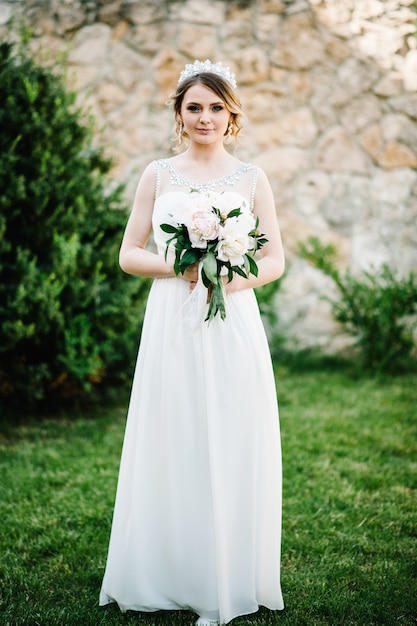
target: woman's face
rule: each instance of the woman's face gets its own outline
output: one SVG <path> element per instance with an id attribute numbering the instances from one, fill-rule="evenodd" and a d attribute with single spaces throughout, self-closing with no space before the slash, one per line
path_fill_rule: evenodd
<path id="1" fill-rule="evenodd" d="M 190 140 L 201 144 L 209 144 L 223 140 L 227 130 L 231 115 L 223 100 L 212 91 L 198 82 L 186 91 L 182 102 L 180 115 L 183 125 L 185 133 L 189 136 Z"/>

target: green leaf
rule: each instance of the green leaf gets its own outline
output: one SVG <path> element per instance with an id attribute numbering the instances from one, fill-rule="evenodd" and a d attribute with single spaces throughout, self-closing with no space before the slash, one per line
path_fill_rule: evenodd
<path id="1" fill-rule="evenodd" d="M 226 319 L 225 294 L 223 280 L 220 278 L 212 287 L 208 311 L 205 320 L 209 322 L 219 313 L 222 320 Z"/>
<path id="2" fill-rule="evenodd" d="M 186 250 L 186 252 L 181 256 L 180 265 L 180 270 L 183 274 L 184 273 L 186 269 L 199 260 L 200 256 L 200 253 L 196 250 Z"/>
<path id="3" fill-rule="evenodd" d="M 179 228 L 172 225 L 164 223 L 165 224 L 161 224 L 160 227 L 163 232 L 170 233 L 177 233 L 178 229 Z"/>
<path id="4" fill-rule="evenodd" d="M 249 262 L 250 268 L 250 274 L 251 272 L 254 276 L 258 276 L 258 267 L 254 259 L 249 255 L 245 255 Z"/>
<path id="5" fill-rule="evenodd" d="M 175 238 L 175 236 L 166 241 L 166 245 L 165 256 L 164 254 L 165 261 L 167 260 L 167 256 L 169 248 L 169 247 L 171 243 Z"/>
<path id="6" fill-rule="evenodd" d="M 204 270 L 204 268 L 202 268 L 201 275 L 204 286 L 209 289 L 212 285 L 213 284 L 212 282 L 207 276 Z"/>
<path id="7" fill-rule="evenodd" d="M 217 270 L 217 261 L 215 255 L 211 252 L 204 255 L 203 262 L 203 268 L 209 280 L 214 283 L 218 280 Z"/>
<path id="8" fill-rule="evenodd" d="M 233 272 L 243 277 L 244 278 L 248 278 L 248 276 L 247 274 L 241 267 L 237 266 L 232 266 L 232 268 Z"/>

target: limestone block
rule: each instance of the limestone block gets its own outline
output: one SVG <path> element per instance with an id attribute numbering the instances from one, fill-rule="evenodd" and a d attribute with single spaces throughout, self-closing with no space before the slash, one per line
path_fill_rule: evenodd
<path id="1" fill-rule="evenodd" d="M 277 195 L 278 217 L 279 222 L 285 249 L 286 259 L 292 264 L 297 257 L 299 249 L 300 242 L 305 241 L 315 232 L 308 220 L 305 216 L 301 215 L 290 209 L 281 209 L 281 199 Z"/>
<path id="2" fill-rule="evenodd" d="M 120 22 L 121 8 L 122 0 L 112 0 L 114 1 L 106 2 L 99 10 L 99 20 L 109 25 L 114 26 Z"/>
<path id="3" fill-rule="evenodd" d="M 205 60 L 207 58 L 213 59 L 218 53 L 218 45 L 214 36 L 213 29 L 209 26 L 184 24 L 180 29 L 178 37 L 178 51 L 193 59 Z"/>
<path id="4" fill-rule="evenodd" d="M 127 32 L 125 36 L 126 43 L 134 50 L 141 54 L 145 54 L 153 55 L 159 52 L 161 48 L 161 42 L 168 42 L 173 39 L 175 27 L 174 25 L 164 21 L 158 21 L 158 22 L 147 24 L 140 24 L 136 25 Z"/>
<path id="5" fill-rule="evenodd" d="M 125 20 L 120 20 L 114 28 L 112 34 L 112 40 L 114 41 L 118 41 L 124 37 L 127 32 L 128 32 L 130 27 L 128 22 Z"/>
<path id="6" fill-rule="evenodd" d="M 385 142 L 389 142 L 397 140 L 404 134 L 404 129 L 411 130 L 416 128 L 416 125 L 411 122 L 407 116 L 400 114 L 390 114 L 384 115 L 381 119 L 381 126 L 383 138 Z"/>
<path id="7" fill-rule="evenodd" d="M 358 223 L 365 223 L 369 217 L 369 179 L 363 176 L 347 174 L 331 174 L 331 192 L 322 203 L 323 215 L 329 225 L 333 230 L 347 238 L 350 238 Z"/>
<path id="8" fill-rule="evenodd" d="M 254 89 L 255 88 L 241 87 L 240 92 L 244 110 L 252 125 L 253 124 L 264 124 L 268 122 L 275 122 L 278 116 L 291 109 L 291 102 L 279 88 L 270 83 L 266 83 Z"/>
<path id="9" fill-rule="evenodd" d="M 413 49 L 408 52 L 405 59 L 405 63 L 403 69 L 403 74 L 404 86 L 406 90 L 411 91 L 417 91 L 417 50 Z"/>
<path id="10" fill-rule="evenodd" d="M 149 118 L 149 102 L 154 91 L 154 87 L 151 81 L 143 81 L 137 89 L 128 97 L 124 101 L 120 103 L 122 106 L 117 107 L 107 113 L 107 120 L 113 129 L 122 130 L 128 121 L 135 124 L 142 124 L 145 118 Z"/>
<path id="11" fill-rule="evenodd" d="M 311 144 L 317 136 L 317 127 L 310 111 L 306 106 L 276 118 L 275 122 L 269 124 L 260 129 L 259 134 L 259 144 L 262 149 L 268 148 L 269 146 L 279 144 L 300 146 L 305 147 Z"/>
<path id="12" fill-rule="evenodd" d="M 190 23 L 199 24 L 220 25 L 225 21 L 225 17 L 226 3 L 220 0 L 186 0 L 181 7 L 179 16 L 181 21 Z M 201 59 L 201 56 L 196 57 Z"/>
<path id="13" fill-rule="evenodd" d="M 398 139 L 403 145 L 407 145 L 412 151 L 415 154 L 417 154 L 417 125 L 410 120 L 408 120 L 406 124 L 403 126 L 398 135 Z"/>
<path id="14" fill-rule="evenodd" d="M 270 68 L 271 82 L 276 85 L 281 87 L 281 86 L 285 81 L 289 74 L 290 73 L 285 70 L 281 68 L 277 68 L 272 66 Z"/>
<path id="15" fill-rule="evenodd" d="M 94 24 L 94 25 L 83 27 L 77 33 L 72 44 L 72 49 L 68 58 L 70 64 L 86 66 L 95 65 L 103 65 L 107 57 L 108 50 L 111 42 L 111 30 L 109 26 L 102 24 Z"/>
<path id="16" fill-rule="evenodd" d="M 52 0 L 50 10 L 52 14 L 56 17 L 58 24 L 57 33 L 62 34 L 79 29 L 82 25 L 86 23 L 86 17 L 85 5 L 79 0 L 70 0 L 72 1 L 64 0 Z"/>
<path id="17" fill-rule="evenodd" d="M 105 114 L 115 109 L 123 103 L 126 99 L 126 94 L 118 85 L 107 83 L 103 83 L 99 88 L 97 94 L 98 101 L 100 106 L 102 110 Z"/>
<path id="18" fill-rule="evenodd" d="M 396 112 L 403 113 L 408 116 L 414 119 L 417 119 L 417 94 L 403 94 L 396 97 L 391 98 L 388 100 L 388 104 L 391 109 Z"/>
<path id="19" fill-rule="evenodd" d="M 391 71 L 383 76 L 382 77 L 373 88 L 373 92 L 378 96 L 387 97 L 398 95 L 400 93 L 402 84 L 402 76 L 399 72 L 395 72 Z"/>
<path id="20" fill-rule="evenodd" d="M 378 157 L 378 163 L 385 168 L 404 168 L 406 167 L 417 168 L 417 156 L 412 152 L 407 147 L 395 142 L 389 142 Z"/>
<path id="21" fill-rule="evenodd" d="M 247 84 L 251 85 L 263 82 L 268 79 L 269 69 L 268 61 L 266 56 L 258 47 L 252 47 L 241 50 L 232 56 L 235 66 L 235 70 L 239 84 Z"/>
<path id="22" fill-rule="evenodd" d="M 369 30 L 357 38 L 356 44 L 359 52 L 365 56 L 377 59 L 382 66 L 387 69 L 394 67 L 393 59 L 396 53 L 400 53 L 404 45 L 404 35 L 399 27 L 385 27 L 381 25 L 378 28 Z M 371 22 L 367 25 L 370 29 Z"/>
<path id="23" fill-rule="evenodd" d="M 99 83 L 100 79 L 100 73 L 97 67 L 73 66 L 69 73 L 69 84 L 73 90 L 79 92 L 83 90 L 87 87 L 90 87 Z"/>
<path id="24" fill-rule="evenodd" d="M 331 100 L 331 104 L 335 106 L 341 106 L 350 102 L 361 94 L 369 90 L 379 77 L 379 71 L 374 64 L 368 63 L 364 63 L 355 57 L 351 57 L 339 66 Z"/>
<path id="25" fill-rule="evenodd" d="M 158 55 L 154 58 L 152 65 L 154 77 L 159 89 L 159 103 L 166 102 L 168 94 L 175 90 L 178 80 L 181 71 L 184 69 L 185 63 L 183 59 L 177 52 L 175 48 L 168 47 L 161 50 Z"/>
<path id="26" fill-rule="evenodd" d="M 146 60 L 133 50 L 122 42 L 114 42 L 110 52 L 110 65 L 111 63 L 110 76 L 114 82 L 119 83 L 124 90 L 130 91 L 139 83 L 143 80 L 146 75 L 147 65 Z"/>
<path id="27" fill-rule="evenodd" d="M 219 30 L 220 35 L 220 39 L 222 43 L 222 48 L 226 54 L 240 50 L 252 44 L 253 35 L 252 32 L 252 24 L 249 22 L 243 22 L 239 20 L 227 20 L 221 27 Z"/>
<path id="28" fill-rule="evenodd" d="M 113 146 L 106 150 L 106 154 L 112 161 L 112 166 L 109 172 L 109 177 L 113 179 L 119 180 L 123 180 L 125 172 L 127 168 L 129 163 L 129 159 L 125 152 Z M 112 137 L 113 142 L 115 137 Z"/>
<path id="29" fill-rule="evenodd" d="M 256 38 L 259 42 L 265 46 L 268 46 L 277 40 L 278 27 L 280 23 L 280 17 L 276 14 L 272 14 L 267 13 L 259 15 L 254 25 L 255 29 L 255 34 Z"/>
<path id="30" fill-rule="evenodd" d="M 243 22 L 252 23 L 254 20 L 254 16 L 255 10 L 254 3 L 227 3 L 225 17 L 225 22 L 232 21 L 234 20 Z"/>
<path id="31" fill-rule="evenodd" d="M 367 173 L 369 169 L 368 162 L 365 155 L 352 138 L 342 127 L 333 127 L 320 138 L 317 146 L 315 158 L 315 167 L 330 171 L 348 171 L 358 173 Z"/>
<path id="32" fill-rule="evenodd" d="M 326 347 L 329 343 L 329 337 L 339 331 L 339 327 L 334 321 L 331 314 L 331 304 L 321 296 L 337 299 L 339 296 L 336 288 L 332 280 L 322 272 L 314 268 L 304 260 L 298 259 L 292 263 L 277 297 L 277 304 L 279 311 L 280 326 L 285 334 L 287 344 L 289 348 L 297 349 L 315 346 Z"/>
<path id="33" fill-rule="evenodd" d="M 351 243 L 351 257 L 352 255 L 351 269 L 353 273 L 357 273 L 368 270 L 372 268 L 379 267 L 384 263 L 389 262 L 390 256 L 389 251 L 381 239 L 380 228 L 381 224 L 379 220 L 369 220 L 366 226 L 363 225 L 359 228 L 355 229 L 352 236 Z"/>
<path id="34" fill-rule="evenodd" d="M 354 19 L 367 20 L 378 17 L 383 15 L 385 10 L 384 3 L 380 0 L 361 0 L 363 1 L 354 3 L 352 18 Z"/>
<path id="35" fill-rule="evenodd" d="M 320 212 L 321 203 L 326 198 L 330 191 L 330 179 L 328 174 L 324 172 L 316 170 L 312 170 L 300 179 L 295 188 L 295 201 L 298 212 L 305 216 L 309 216 Z"/>
<path id="36" fill-rule="evenodd" d="M 128 3 L 124 3 L 124 10 L 127 19 L 135 24 L 149 24 L 157 20 L 160 20 L 166 17 L 166 4 L 163 2 L 155 2 L 152 0 L 139 0 L 139 1 Z"/>
<path id="37" fill-rule="evenodd" d="M 340 38 L 326 33 L 325 44 L 326 55 L 332 60 L 338 63 L 348 58 L 352 53 L 351 47 L 344 41 Z"/>
<path id="38" fill-rule="evenodd" d="M 43 66 L 49 66 L 55 64 L 58 58 L 64 58 L 67 51 L 67 47 L 64 41 L 59 37 L 54 34 L 44 34 L 39 37 L 32 37 L 28 43 L 28 47 L 36 62 Z"/>
<path id="39" fill-rule="evenodd" d="M 290 70 L 301 70 L 310 68 L 325 61 L 325 48 L 324 43 L 319 33 L 313 26 L 311 16 L 305 13 L 300 13 L 289 17 L 282 23 L 275 50 L 271 56 L 271 60 L 274 65 Z"/>
<path id="40" fill-rule="evenodd" d="M 405 168 L 403 169 L 386 170 L 380 169 L 376 170 L 371 178 L 370 191 L 372 200 L 394 204 L 394 205 L 404 201 L 411 195 L 413 189 L 417 182 L 417 173 Z"/>
<path id="41" fill-rule="evenodd" d="M 285 12 L 286 8 L 285 0 L 261 0 L 259 1 L 261 12 L 264 13 L 274 13 L 279 14 Z"/>
<path id="42" fill-rule="evenodd" d="M 288 82 L 292 97 L 299 103 L 306 103 L 311 95 L 313 88 L 311 79 L 308 72 L 302 71 L 300 72 L 294 72 L 290 74 Z"/>
<path id="43" fill-rule="evenodd" d="M 289 182 L 302 171 L 304 171 L 307 164 L 307 158 L 304 151 L 295 147 L 276 147 L 259 154 L 256 158 L 256 162 L 267 174 L 272 179 L 276 179 L 281 182 Z"/>
<path id="44" fill-rule="evenodd" d="M 309 78 L 311 81 L 313 92 L 309 99 L 309 105 L 314 114 L 315 120 L 320 130 L 324 131 L 338 124 L 335 108 L 330 104 L 334 82 L 334 72 L 333 68 L 317 66 L 309 71 Z"/>
<path id="45" fill-rule="evenodd" d="M 381 121 L 380 125 L 374 125 L 369 127 L 361 136 L 360 140 L 361 144 L 380 166 L 386 168 L 417 167 L 417 153 L 415 149 L 417 140 L 417 131 L 414 124 L 412 124 L 407 117 L 397 114 L 391 114 L 385 116 Z M 402 139 L 408 137 L 408 133 L 404 129 L 410 130 L 410 136 L 409 141 L 411 145 L 404 145 Z"/>
<path id="46" fill-rule="evenodd" d="M 377 161 L 379 155 L 382 148 L 383 142 L 382 132 L 381 128 L 379 124 L 373 124 L 364 130 L 359 139 L 361 145 L 372 158 Z"/>
<path id="47" fill-rule="evenodd" d="M 40 37 L 46 34 L 50 34 L 55 32 L 55 23 L 53 17 L 49 11 L 47 6 L 43 5 L 36 5 L 23 7 L 23 14 L 19 16 L 29 26 L 32 36 Z M 80 24 L 84 22 L 85 16 L 82 12 Z M 14 18 L 16 19 L 17 15 L 14 11 Z M 62 34 L 60 30 L 58 34 Z"/>
<path id="48" fill-rule="evenodd" d="M 369 124 L 380 118 L 381 112 L 378 98 L 372 94 L 367 94 L 353 101 L 345 106 L 340 115 L 341 122 L 348 131 L 353 134 L 369 125 Z"/>
<path id="49" fill-rule="evenodd" d="M 327 2 L 320 2 L 314 1 L 314 6 L 313 4 L 314 11 L 321 23 L 335 30 L 333 27 L 336 27 L 341 24 L 346 24 L 351 22 L 351 17 L 354 4 L 351 0 L 346 1 L 344 0 L 334 0 Z"/>
<path id="50" fill-rule="evenodd" d="M 287 3 L 286 12 L 287 15 L 290 15 L 310 10 L 310 8 L 308 0 L 293 0 L 289 3 Z"/>
<path id="51" fill-rule="evenodd" d="M 12 15 L 12 8 L 10 4 L 5 2 L 0 2 L 0 24 L 2 25 L 6 25 L 9 21 Z"/>

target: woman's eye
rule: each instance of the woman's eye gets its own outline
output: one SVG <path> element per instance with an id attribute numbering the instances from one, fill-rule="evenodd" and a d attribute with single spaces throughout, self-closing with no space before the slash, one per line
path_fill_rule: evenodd
<path id="1" fill-rule="evenodd" d="M 199 107 L 195 105 L 191 105 L 187 107 L 187 111 L 188 110 L 192 112 L 197 112 L 199 109 Z"/>
<path id="2" fill-rule="evenodd" d="M 223 106 L 221 105 L 216 105 L 213 107 L 213 111 L 216 112 L 223 110 Z"/>

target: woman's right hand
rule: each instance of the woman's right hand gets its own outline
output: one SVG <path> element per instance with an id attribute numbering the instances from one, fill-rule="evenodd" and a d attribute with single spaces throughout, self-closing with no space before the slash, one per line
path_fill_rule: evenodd
<path id="1" fill-rule="evenodd" d="M 184 273 L 179 275 L 182 277 L 182 278 L 190 283 L 190 293 L 194 289 L 198 280 L 199 262 L 197 261 L 191 265 L 187 268 Z"/>

